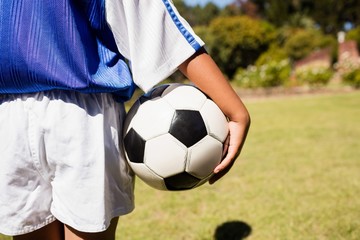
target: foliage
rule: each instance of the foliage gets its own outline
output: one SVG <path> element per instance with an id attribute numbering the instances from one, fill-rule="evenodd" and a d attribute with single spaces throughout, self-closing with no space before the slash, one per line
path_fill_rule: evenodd
<path id="1" fill-rule="evenodd" d="M 288 25 L 290 17 L 296 14 L 299 14 L 313 19 L 317 26 L 320 27 L 323 32 L 335 35 L 338 31 L 343 30 L 345 23 L 351 23 L 354 25 L 360 25 L 360 1 L 356 0 L 339 1 L 335 0 L 323 0 L 319 1 L 299 0 L 286 1 L 282 0 L 249 0 L 256 4 L 258 10 L 263 17 L 265 19 L 278 27 Z"/>
<path id="2" fill-rule="evenodd" d="M 353 40 L 357 42 L 358 49 L 360 49 L 360 25 L 358 26 L 357 27 L 350 30 L 346 33 L 346 39 L 349 40 Z"/>
<path id="3" fill-rule="evenodd" d="M 291 67 L 287 59 L 284 59 L 280 61 L 274 61 L 276 60 L 271 61 L 266 64 L 259 66 L 251 66 L 246 69 L 239 69 L 234 77 L 234 84 L 244 88 L 256 88 L 260 87 L 264 88 L 280 86 L 289 80 L 290 75 L 291 71 Z"/>
<path id="4" fill-rule="evenodd" d="M 285 59 L 288 59 L 288 55 L 286 51 L 277 44 L 276 43 L 272 43 L 274 44 L 271 44 L 268 50 L 262 53 L 256 61 L 255 65 L 258 66 L 264 65 L 272 61 L 278 61 L 278 62 Z"/>
<path id="5" fill-rule="evenodd" d="M 217 17 L 220 13 L 220 8 L 215 5 L 214 3 L 210 2 L 208 3 L 204 6 L 196 5 L 192 7 L 185 4 L 186 3 L 182 0 L 173 0 L 173 2 L 180 14 L 193 26 L 204 25 L 208 25 L 211 20 Z"/>
<path id="6" fill-rule="evenodd" d="M 336 63 L 338 55 L 338 46 L 335 34 L 337 30 L 341 30 L 345 22 L 354 25 L 359 24 L 360 14 L 354 15 L 354 12 L 360 12 L 359 1 L 351 0 L 345 2 L 332 0 L 318 1 L 299 0 L 293 1 L 271 0 L 264 1 L 256 0 L 236 0 L 231 4 L 221 9 L 210 3 L 204 6 L 196 5 L 192 7 L 185 4 L 183 0 L 173 0 L 179 11 L 194 27 L 196 33 L 205 41 L 207 49 L 224 73 L 230 80 L 235 79 L 235 74 L 240 75 L 241 71 L 246 75 L 257 77 L 257 71 L 240 70 L 237 74 L 238 68 L 246 68 L 252 65 L 259 66 L 268 64 L 273 61 L 278 62 L 284 59 L 288 59 L 292 62 L 302 59 L 314 51 L 325 48 L 331 51 L 332 63 Z M 346 37 L 357 41 L 360 48 L 360 27 L 358 26 L 347 33 Z M 327 73 L 320 76 L 309 74 L 310 78 L 319 78 L 315 82 L 325 81 Z M 351 61 L 348 65 L 354 65 Z"/>
<path id="7" fill-rule="evenodd" d="M 291 13 L 289 10 L 291 5 L 290 1 L 274 0 L 270 0 L 269 2 L 269 6 L 265 8 L 265 16 L 266 14 L 268 20 L 277 26 L 281 26 L 289 17 Z"/>
<path id="8" fill-rule="evenodd" d="M 298 60 L 305 57 L 315 50 L 320 49 L 327 47 L 331 47 L 333 53 L 336 43 L 336 39 L 328 35 L 323 35 L 320 31 L 313 29 L 290 29 L 292 34 L 288 34 L 286 39 L 284 39 L 284 46 L 285 50 L 288 54 L 291 59 Z"/>
<path id="9" fill-rule="evenodd" d="M 360 68 L 357 68 L 345 73 L 343 76 L 343 81 L 348 84 L 356 88 L 360 88 Z"/>
<path id="10" fill-rule="evenodd" d="M 193 28 L 195 33 L 199 36 L 200 36 L 203 41 L 205 42 L 205 46 L 207 50 L 207 51 L 211 52 L 212 46 L 214 46 L 214 41 L 215 41 L 214 37 L 209 30 L 209 27 L 201 25 L 202 26 L 196 26 Z"/>
<path id="11" fill-rule="evenodd" d="M 270 42 L 273 40 L 275 31 L 274 27 L 268 23 L 263 21 L 250 18 L 246 16 L 235 16 L 233 17 L 218 17 L 211 22 L 208 28 L 209 33 L 212 39 L 207 46 L 209 51 L 212 55 L 219 66 L 228 76 L 231 79 L 239 66 L 244 67 L 254 63 L 263 50 L 266 49 Z"/>
<path id="12" fill-rule="evenodd" d="M 196 15 L 199 19 L 199 21 L 197 25 L 207 25 L 215 18 L 219 15 L 220 11 L 220 9 L 214 4 L 210 2 L 209 2 L 197 13 L 196 11 L 195 13 Z"/>
<path id="13" fill-rule="evenodd" d="M 360 24 L 360 1 L 356 0 L 336 1 L 338 0 L 324 0 L 320 1 L 312 1 L 311 8 L 309 12 L 313 18 L 325 33 L 331 33 L 335 35 L 339 31 L 344 29 L 345 23 L 351 23 L 356 26 Z"/>
<path id="14" fill-rule="evenodd" d="M 292 61 L 301 59 L 305 57 L 312 52 L 317 50 L 326 48 L 330 50 L 332 62 L 336 62 L 337 56 L 338 45 L 337 40 L 334 36 L 330 35 L 326 35 L 321 32 L 313 27 L 304 25 L 303 27 L 294 27 L 290 25 L 287 25 L 276 29 L 276 44 L 281 50 L 286 52 L 286 54 Z"/>
<path id="15" fill-rule="evenodd" d="M 314 50 L 315 46 L 313 46 L 315 34 L 314 31 L 299 30 L 298 32 L 297 32 L 293 35 L 289 37 L 285 44 L 285 49 L 288 53 L 291 58 L 297 60 L 303 58 L 308 55 L 308 54 Z"/>
<path id="16" fill-rule="evenodd" d="M 210 2 L 203 7 L 202 7 L 198 5 L 194 7 L 189 11 L 185 14 L 189 16 L 188 17 L 187 19 L 190 23 L 191 24 L 195 26 L 202 25 L 207 25 L 215 18 L 219 15 L 220 11 L 220 9 L 214 4 Z"/>
<path id="17" fill-rule="evenodd" d="M 284 25 L 285 26 L 289 26 L 294 28 L 313 29 L 315 25 L 316 25 L 314 20 L 310 17 L 300 12 L 293 13 L 295 14 L 290 15 L 287 21 Z"/>
<path id="18" fill-rule="evenodd" d="M 313 66 L 315 67 L 311 67 L 301 68 L 295 71 L 296 80 L 303 84 L 306 84 L 310 86 L 317 86 L 326 85 L 329 81 L 333 75 L 333 71 L 330 69 L 323 67 L 319 67 Z"/>

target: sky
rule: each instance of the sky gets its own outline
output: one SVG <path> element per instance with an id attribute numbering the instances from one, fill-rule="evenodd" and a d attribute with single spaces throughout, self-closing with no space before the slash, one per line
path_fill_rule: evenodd
<path id="1" fill-rule="evenodd" d="M 203 6 L 204 5 L 209 2 L 213 2 L 215 4 L 220 7 L 223 7 L 233 2 L 235 0 L 185 0 L 185 3 L 191 6 L 197 5 L 198 4 Z"/>

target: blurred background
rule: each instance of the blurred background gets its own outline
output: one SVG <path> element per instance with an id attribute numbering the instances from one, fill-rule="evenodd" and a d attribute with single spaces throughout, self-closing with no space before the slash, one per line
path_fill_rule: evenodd
<path id="1" fill-rule="evenodd" d="M 173 0 L 179 11 L 206 43 L 206 48 L 232 83 L 238 87 L 249 88 L 296 87 L 300 86 L 317 87 L 341 82 L 349 86 L 360 87 L 360 60 L 358 51 L 360 44 L 360 1 L 356 0 L 339 1 L 331 0 L 312 1 L 308 0 L 209 0 Z M 182 78 L 178 74 L 172 77 Z"/>

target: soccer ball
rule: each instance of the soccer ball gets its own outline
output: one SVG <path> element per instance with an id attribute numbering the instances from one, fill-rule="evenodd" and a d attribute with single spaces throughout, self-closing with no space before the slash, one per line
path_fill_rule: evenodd
<path id="1" fill-rule="evenodd" d="M 217 105 L 195 86 L 184 84 L 166 84 L 154 88 L 139 98 L 130 109 L 125 120 L 124 131 L 124 146 L 126 158 L 134 173 L 147 184 L 157 189 L 171 191 L 192 189 L 203 184 L 212 176 L 214 168 L 221 162 L 223 155 L 223 144 L 228 134 L 228 121 Z"/>

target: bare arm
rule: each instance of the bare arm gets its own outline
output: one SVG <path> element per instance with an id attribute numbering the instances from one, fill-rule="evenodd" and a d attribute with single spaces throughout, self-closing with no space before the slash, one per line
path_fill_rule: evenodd
<path id="1" fill-rule="evenodd" d="M 246 108 L 239 97 L 224 76 L 221 71 L 213 60 L 204 50 L 200 50 L 192 57 L 179 66 L 179 70 L 191 81 L 211 98 L 220 108 L 229 119 L 229 133 L 227 154 L 225 156 L 223 160 L 214 170 L 215 175 L 210 181 L 211 184 L 226 174 L 233 164 L 237 157 L 239 155 L 245 141 L 250 124 L 250 117 Z"/>

